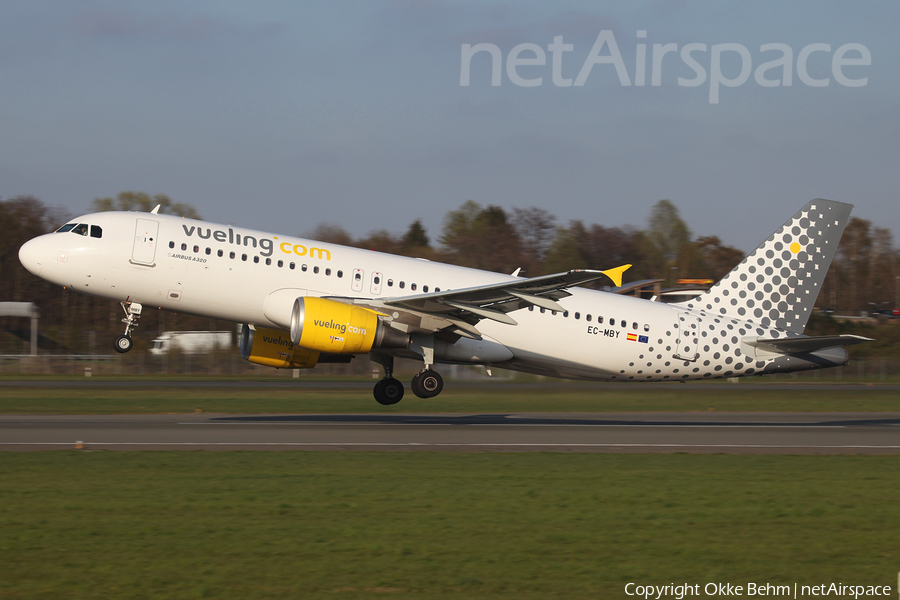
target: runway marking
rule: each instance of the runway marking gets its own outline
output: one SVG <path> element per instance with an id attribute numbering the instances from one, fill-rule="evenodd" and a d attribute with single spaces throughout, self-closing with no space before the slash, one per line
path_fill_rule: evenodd
<path id="1" fill-rule="evenodd" d="M 768 425 L 714 424 L 658 424 L 651 422 L 639 424 L 540 424 L 518 423 L 406 423 L 399 422 L 393 423 L 346 422 L 298 421 L 294 422 L 212 422 L 205 423 L 187 422 L 178 422 L 177 425 L 256 426 L 257 425 L 274 425 L 307 426 L 311 425 L 330 426 L 403 426 L 413 425 L 420 426 L 441 426 L 456 427 L 460 426 L 507 427 L 571 427 L 620 428 L 637 427 L 682 428 L 762 428 L 785 429 L 791 428 L 812 429 L 839 429 L 851 427 L 844 425 L 780 425 L 776 424 Z"/>
<path id="2" fill-rule="evenodd" d="M 873 445 L 789 445 L 767 444 L 645 444 L 623 443 L 424 443 L 408 442 L 404 443 L 378 442 L 367 443 L 363 442 L 83 442 L 85 447 L 90 446 L 276 446 L 319 447 L 323 446 L 346 447 L 505 447 L 554 447 L 613 448 L 706 448 L 811 449 L 900 449 L 900 445 L 877 446 Z M 75 442 L 0 442 L 0 446 L 74 446 Z"/>

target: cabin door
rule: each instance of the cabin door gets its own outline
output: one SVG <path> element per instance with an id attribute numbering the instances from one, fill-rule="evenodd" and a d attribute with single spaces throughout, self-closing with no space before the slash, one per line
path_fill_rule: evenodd
<path id="1" fill-rule="evenodd" d="M 132 256 L 132 262 L 143 265 L 154 266 L 155 253 L 158 241 L 157 239 L 158 235 L 159 223 L 153 220 L 138 218 L 136 224 Z"/>

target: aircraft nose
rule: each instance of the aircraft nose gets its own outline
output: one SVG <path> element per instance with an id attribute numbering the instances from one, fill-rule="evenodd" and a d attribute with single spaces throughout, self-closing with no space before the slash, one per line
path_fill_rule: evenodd
<path id="1" fill-rule="evenodd" d="M 42 255 L 40 238 L 36 238 L 27 242 L 21 246 L 18 254 L 21 264 L 30 272 L 35 275 L 40 276 L 42 268 L 42 261 L 46 259 Z"/>

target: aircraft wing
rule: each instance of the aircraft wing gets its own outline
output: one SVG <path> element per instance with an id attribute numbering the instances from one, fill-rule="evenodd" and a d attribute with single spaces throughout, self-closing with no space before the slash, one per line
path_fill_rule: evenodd
<path id="1" fill-rule="evenodd" d="M 565 311 L 556 301 L 572 295 L 565 289 L 609 276 L 617 286 L 621 285 L 622 273 L 632 265 L 624 265 L 607 271 L 587 270 L 574 270 L 562 273 L 532 278 L 522 278 L 488 285 L 387 299 L 353 299 L 354 303 L 370 307 L 389 318 L 393 327 L 409 332 L 433 333 L 441 330 L 475 339 L 482 339 L 475 325 L 484 318 L 511 325 L 518 324 L 508 313 L 530 306 L 534 306 L 555 311 Z"/>

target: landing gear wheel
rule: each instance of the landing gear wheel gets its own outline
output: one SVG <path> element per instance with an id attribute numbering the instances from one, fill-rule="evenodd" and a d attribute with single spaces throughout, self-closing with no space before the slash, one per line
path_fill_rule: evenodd
<path id="1" fill-rule="evenodd" d="M 416 374 L 413 378 L 411 384 L 411 388 L 416 395 L 421 398 L 432 398 L 440 394 L 443 388 L 443 384 L 442 377 L 435 371 L 429 369 Z"/>
<path id="2" fill-rule="evenodd" d="M 126 326 L 123 335 L 117 337 L 114 344 L 115 350 L 119 353 L 128 353 L 132 348 L 133 344 L 131 336 L 132 330 L 139 325 L 137 322 L 141 316 L 142 308 L 142 304 L 127 300 L 119 302 L 127 316 L 121 320 Z"/>
<path id="3" fill-rule="evenodd" d="M 119 353 L 126 353 L 130 351 L 133 346 L 133 342 L 131 337 L 122 335 L 115 338 L 115 350 Z"/>
<path id="4" fill-rule="evenodd" d="M 393 378 L 386 378 L 379 381 L 375 386 L 373 390 L 373 394 L 376 400 L 379 404 L 387 406 L 396 404 L 401 400 L 404 394 L 403 384 L 399 381 Z"/>

